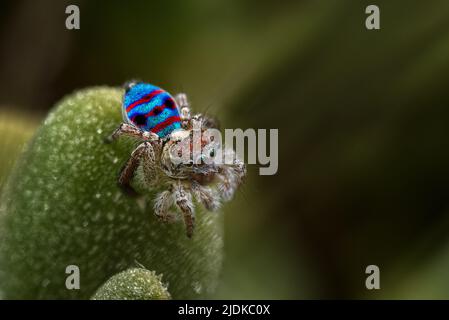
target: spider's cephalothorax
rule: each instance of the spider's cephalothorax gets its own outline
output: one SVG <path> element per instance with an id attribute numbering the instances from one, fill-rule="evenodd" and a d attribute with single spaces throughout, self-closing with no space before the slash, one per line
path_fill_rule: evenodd
<path id="1" fill-rule="evenodd" d="M 121 135 L 128 135 L 139 139 L 143 142 L 132 152 L 131 156 L 121 171 L 118 184 L 126 190 L 133 190 L 130 184 L 134 176 L 139 176 L 136 182 L 149 189 L 163 189 L 154 200 L 154 211 L 157 217 L 164 221 L 171 221 L 176 219 L 176 214 L 170 211 L 175 207 L 183 216 L 187 231 L 187 236 L 192 237 L 194 228 L 194 210 L 193 197 L 208 210 L 212 211 L 217 209 L 222 201 L 229 201 L 241 183 L 246 173 L 246 168 L 243 162 L 238 159 L 232 149 L 225 149 L 221 152 L 234 160 L 229 165 L 215 159 L 217 145 L 203 140 L 199 140 L 200 159 L 195 159 L 192 153 L 186 161 L 180 161 L 176 156 L 187 144 L 187 150 L 192 150 L 195 142 L 192 138 L 194 129 L 202 132 L 215 126 L 216 121 L 200 114 L 191 117 L 189 105 L 185 94 L 179 94 L 174 98 L 165 91 L 151 84 L 140 82 L 131 82 L 126 84 L 122 110 L 124 122 L 113 133 L 110 137 L 110 141 L 117 139 Z"/>

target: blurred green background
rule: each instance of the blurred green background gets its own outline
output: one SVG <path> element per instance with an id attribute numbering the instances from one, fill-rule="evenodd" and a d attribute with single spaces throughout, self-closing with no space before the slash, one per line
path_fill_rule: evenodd
<path id="1" fill-rule="evenodd" d="M 279 172 L 273 176 L 259 176 L 257 166 L 250 166 L 248 180 L 235 200 L 225 207 L 225 259 L 221 286 L 215 298 L 264 298 L 283 299 L 326 298 L 449 298 L 449 144 L 448 135 L 449 105 L 449 2 L 443 0 L 421 1 L 364 1 L 336 0 L 284 1 L 262 0 L 74 1 L 1 1 L 0 11 L 0 188 L 23 145 L 54 103 L 76 89 L 94 85 L 119 85 L 130 79 L 137 78 L 159 85 L 171 92 L 187 92 L 195 111 L 206 111 L 220 119 L 224 128 L 279 128 Z M 365 27 L 365 7 L 371 4 L 379 5 L 381 15 L 381 30 L 368 31 Z M 381 289 L 369 291 L 365 288 L 365 267 L 371 264 L 379 265 L 381 273 Z M 81 12 L 81 30 L 67 30 L 65 9 L 68 4 L 77 4 Z"/>

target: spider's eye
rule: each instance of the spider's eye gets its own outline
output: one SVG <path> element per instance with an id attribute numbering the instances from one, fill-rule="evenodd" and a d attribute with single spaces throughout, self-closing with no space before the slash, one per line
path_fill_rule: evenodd
<path id="1" fill-rule="evenodd" d="M 213 149 L 211 150 L 209 155 L 211 156 L 209 157 L 214 157 L 215 155 L 215 150 Z"/>
<path id="2" fill-rule="evenodd" d="M 146 119 L 144 115 L 137 115 L 133 120 L 133 121 L 136 125 L 141 126 L 146 124 Z"/>
<path id="3" fill-rule="evenodd" d="M 154 115 L 156 115 L 156 116 L 160 114 L 162 111 L 162 109 L 158 107 L 156 107 L 153 111 Z"/>

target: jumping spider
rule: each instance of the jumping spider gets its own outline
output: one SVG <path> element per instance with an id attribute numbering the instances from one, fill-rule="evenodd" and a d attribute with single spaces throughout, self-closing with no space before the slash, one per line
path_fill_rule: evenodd
<path id="1" fill-rule="evenodd" d="M 174 99 L 165 91 L 151 84 L 140 82 L 131 82 L 126 84 L 122 110 L 124 122 L 116 129 L 107 140 L 112 141 L 123 135 L 134 137 L 142 141 L 133 152 L 121 171 L 118 182 L 123 189 L 130 191 L 134 190 L 130 184 L 134 176 L 138 177 L 137 182 L 147 189 L 154 189 L 161 188 L 165 190 L 157 194 L 154 200 L 154 213 L 162 221 L 172 221 L 177 217 L 171 210 L 173 206 L 182 214 L 186 227 L 187 237 L 192 237 L 194 231 L 195 221 L 193 197 L 209 211 L 218 209 L 222 201 L 230 201 L 246 174 L 246 168 L 244 163 L 236 157 L 234 150 L 226 147 L 221 154 L 231 156 L 233 160 L 231 164 L 226 164 L 214 157 L 216 144 L 209 144 L 202 137 L 200 141 L 201 159 L 194 159 L 190 157 L 188 161 L 180 162 L 175 160 L 174 153 L 179 152 L 180 146 L 187 143 L 189 147 L 193 148 L 192 135 L 196 127 L 202 132 L 211 128 L 217 128 L 216 121 L 201 114 L 191 116 L 189 103 L 185 94 L 180 93 Z"/>

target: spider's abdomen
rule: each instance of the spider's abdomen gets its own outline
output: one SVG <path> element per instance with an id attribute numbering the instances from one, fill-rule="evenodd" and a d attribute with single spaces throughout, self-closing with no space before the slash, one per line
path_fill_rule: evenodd
<path id="1" fill-rule="evenodd" d="M 158 87 L 147 83 L 140 82 L 135 84 L 126 90 L 124 97 L 123 112 L 125 119 L 143 130 L 153 132 L 161 137 L 165 137 L 175 130 L 181 128 L 181 121 L 179 112 L 175 100 L 171 97 L 169 93 Z"/>

